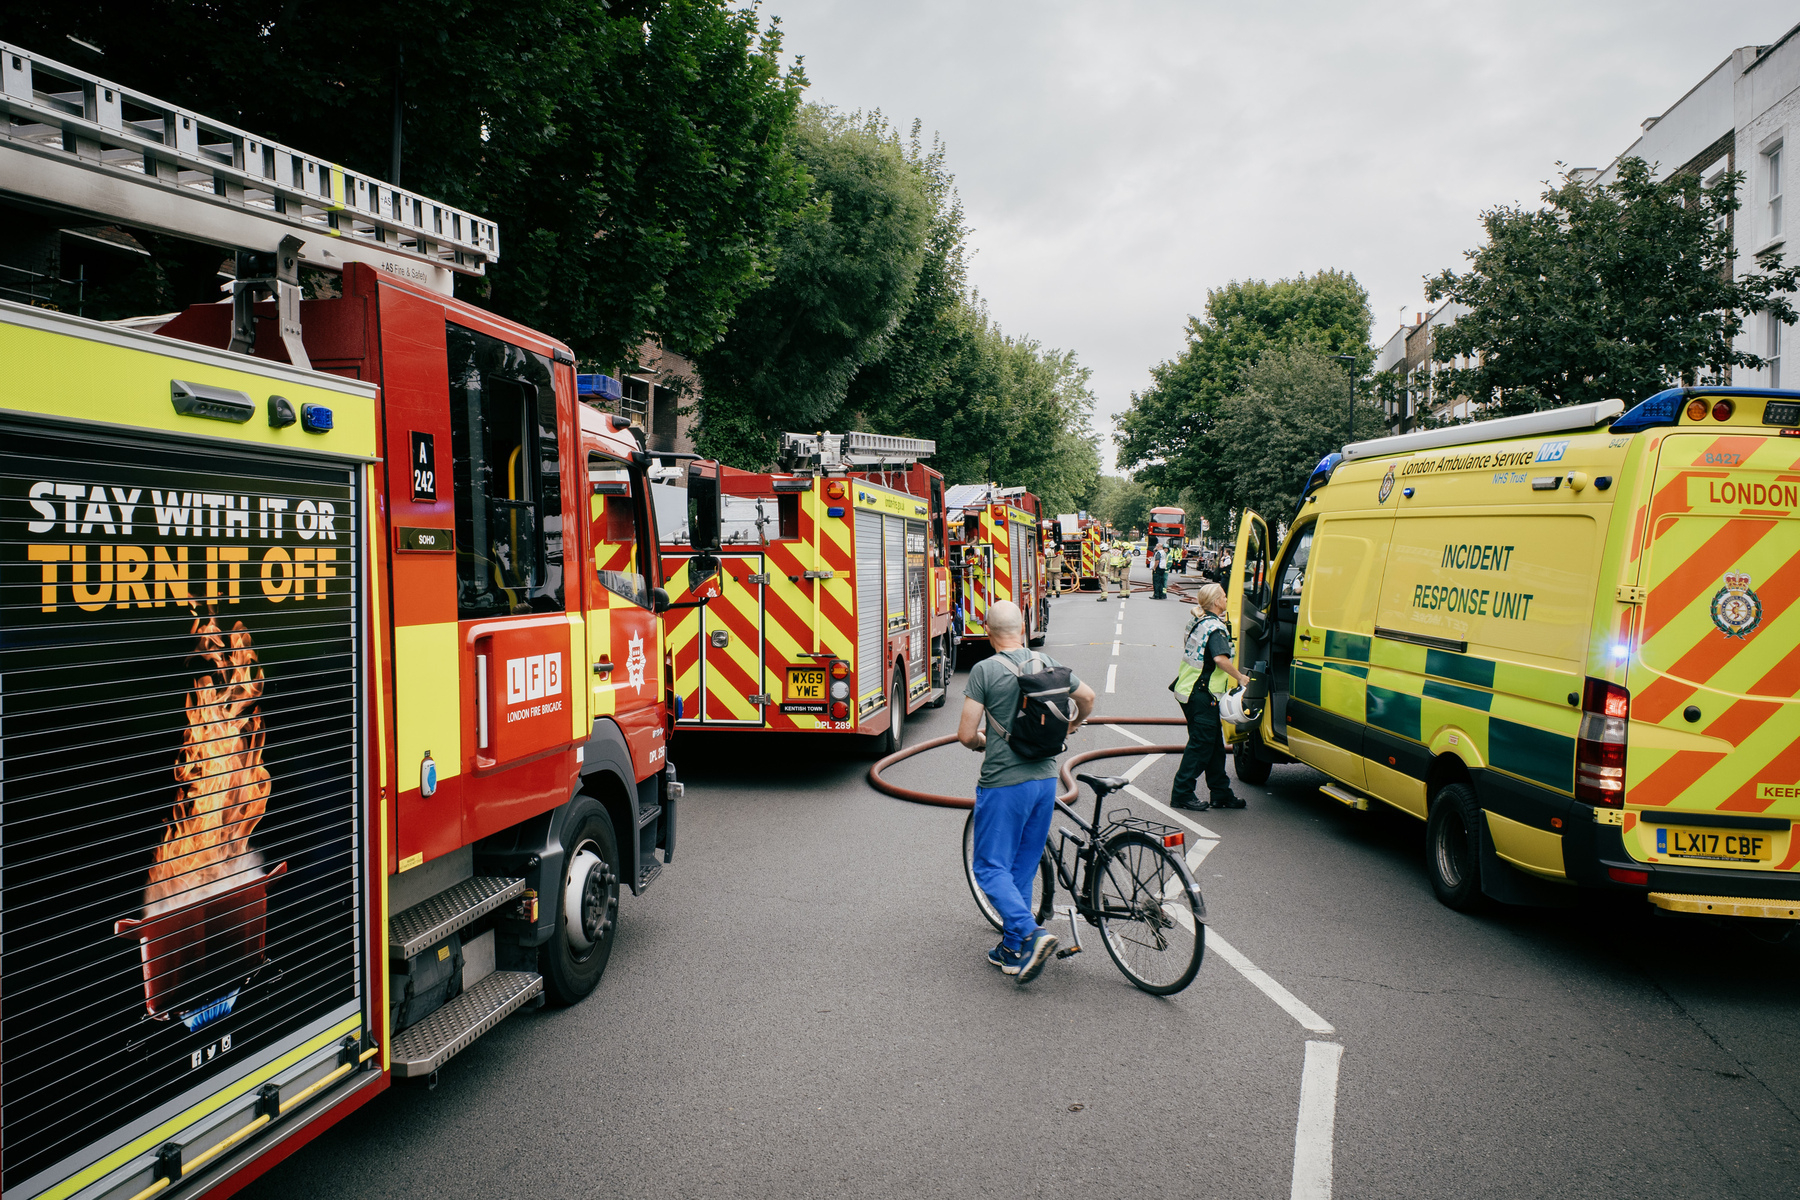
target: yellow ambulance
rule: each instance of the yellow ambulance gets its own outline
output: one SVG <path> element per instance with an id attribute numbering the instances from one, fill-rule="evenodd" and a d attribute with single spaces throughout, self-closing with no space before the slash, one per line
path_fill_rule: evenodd
<path id="1" fill-rule="evenodd" d="M 1331 777 L 1323 791 L 1356 809 L 1377 800 L 1427 821 L 1427 870 L 1440 900 L 1465 911 L 1487 902 L 1556 903 L 1582 887 L 1631 891 L 1670 911 L 1793 921 L 1800 918 L 1800 699 L 1800 392 L 1677 387 L 1630 409 L 1615 400 L 1356 443 L 1318 465 L 1278 547 L 1264 517 L 1243 514 L 1230 583 L 1240 662 L 1266 697 L 1256 724 L 1231 730 L 1239 778 L 1260 784 L 1274 763 L 1300 761 Z"/>

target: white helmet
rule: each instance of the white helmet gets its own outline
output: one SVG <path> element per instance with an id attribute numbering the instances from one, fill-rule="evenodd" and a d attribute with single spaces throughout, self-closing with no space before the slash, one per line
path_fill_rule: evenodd
<path id="1" fill-rule="evenodd" d="M 1222 694 L 1219 699 L 1219 711 L 1222 722 L 1234 726 L 1248 723 L 1251 719 L 1246 713 L 1244 702 L 1244 688 L 1240 686 Z"/>

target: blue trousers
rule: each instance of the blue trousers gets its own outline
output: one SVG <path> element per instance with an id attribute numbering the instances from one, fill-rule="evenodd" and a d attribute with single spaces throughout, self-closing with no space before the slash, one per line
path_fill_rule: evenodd
<path id="1" fill-rule="evenodd" d="M 1048 838 L 1058 781 L 1053 777 L 996 788 L 977 788 L 973 813 L 974 833 L 973 867 L 977 882 L 1004 920 L 1004 944 L 1017 951 L 1039 929 L 1031 905 L 1033 885 Z"/>

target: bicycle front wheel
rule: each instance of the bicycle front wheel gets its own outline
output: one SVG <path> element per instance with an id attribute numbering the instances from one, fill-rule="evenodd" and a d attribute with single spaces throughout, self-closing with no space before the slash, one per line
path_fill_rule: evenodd
<path id="1" fill-rule="evenodd" d="M 971 811 L 964 828 L 962 842 L 962 857 L 966 881 L 982 915 L 996 931 L 1004 933 L 1004 921 L 992 902 L 979 885 L 974 870 L 974 845 L 973 812 Z M 1037 923 L 1044 926 L 1050 918 L 1053 907 L 1055 879 L 1054 870 L 1047 846 L 1040 861 L 1029 903 Z"/>
<path id="2" fill-rule="evenodd" d="M 1102 846 L 1094 866 L 1094 900 L 1103 941 L 1111 959 L 1134 985 L 1151 994 L 1170 994 L 1184 989 L 1195 978 L 1204 953 L 1204 915 L 1197 897 L 1186 885 L 1186 873 L 1181 864 L 1159 841 L 1135 830 L 1114 834 Z"/>

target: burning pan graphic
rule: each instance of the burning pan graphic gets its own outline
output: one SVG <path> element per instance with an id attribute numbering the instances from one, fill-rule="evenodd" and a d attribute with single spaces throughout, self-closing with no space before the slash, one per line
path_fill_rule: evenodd
<path id="1" fill-rule="evenodd" d="M 248 631 L 240 620 L 227 637 L 209 612 L 195 617 L 191 631 L 197 642 L 189 665 L 195 674 L 186 697 L 186 725 L 174 770 L 178 793 L 147 879 L 143 917 L 117 920 L 114 935 L 139 939 L 148 1013 L 161 1021 L 177 1015 L 194 1030 L 230 1011 L 244 983 L 264 962 L 269 882 L 286 871 L 285 861 L 264 872 L 260 854 L 249 846 L 249 836 L 264 814 L 273 784 L 263 761 L 264 733 L 260 705 L 265 682 Z"/>

